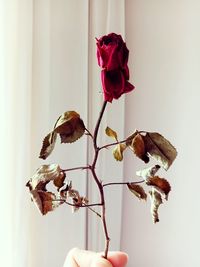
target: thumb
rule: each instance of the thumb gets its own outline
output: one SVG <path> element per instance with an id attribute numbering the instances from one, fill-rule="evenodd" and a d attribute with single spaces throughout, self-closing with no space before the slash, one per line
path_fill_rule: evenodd
<path id="1" fill-rule="evenodd" d="M 125 267 L 127 265 L 128 259 L 128 255 L 126 253 L 118 251 L 114 252 L 109 252 L 108 255 L 108 259 L 111 263 L 113 266 L 114 267 Z"/>

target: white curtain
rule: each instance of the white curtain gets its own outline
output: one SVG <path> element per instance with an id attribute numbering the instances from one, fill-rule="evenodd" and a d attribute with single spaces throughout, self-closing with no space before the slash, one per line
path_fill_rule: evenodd
<path id="1" fill-rule="evenodd" d="M 122 204 L 122 190 L 119 186 L 106 193 L 108 209 L 107 219 L 111 240 L 111 249 L 122 249 L 129 253 L 129 266 L 196 267 L 200 266 L 198 249 L 199 239 L 199 179 L 198 175 L 199 155 L 199 75 L 200 63 L 199 44 L 199 14 L 200 6 L 199 1 L 193 0 L 175 1 L 107 0 L 0 0 L 0 185 L 1 208 L 0 223 L 0 266 L 11 267 L 61 267 L 68 249 L 75 246 L 97 250 L 102 250 L 104 246 L 101 224 L 97 224 L 96 217 L 83 210 L 72 216 L 70 208 L 64 206 L 44 217 L 40 215 L 31 201 L 25 185 L 30 176 L 44 161 L 37 159 L 42 139 L 50 130 L 58 116 L 64 111 L 74 109 L 78 112 L 89 127 L 93 129 L 102 101 L 99 73 L 95 52 L 95 38 L 113 31 L 125 35 L 130 54 L 129 64 L 131 81 L 136 85 L 135 91 L 108 106 L 101 128 L 102 132 L 107 125 L 118 131 L 121 138 L 131 133 L 135 128 L 160 132 L 170 139 L 177 147 L 179 154 L 175 164 L 164 177 L 169 178 L 173 190 L 168 202 L 160 208 L 160 223 L 155 226 L 151 221 L 149 211 L 149 204 L 139 203 L 125 190 Z M 76 142 L 73 146 L 57 145 L 53 154 L 46 162 L 50 163 L 55 162 L 66 168 L 86 164 L 90 159 L 90 145 L 84 137 L 80 142 Z M 127 156 L 124 171 L 123 166 L 115 163 L 111 154 L 105 151 L 98 165 L 99 176 L 108 181 L 127 179 L 134 177 L 135 170 L 143 167 L 137 160 Z M 88 192 L 89 198 L 95 201 L 97 192 L 84 171 L 69 176 L 82 194 Z M 99 142 L 105 142 L 105 136 L 101 135 Z"/>
<path id="2" fill-rule="evenodd" d="M 113 1 L 51 0 L 0 0 L 0 112 L 1 124 L 0 139 L 1 145 L 0 153 L 1 175 L 0 194 L 2 202 L 1 207 L 0 232 L 0 265 L 8 267 L 51 267 L 62 266 L 67 251 L 72 247 L 76 246 L 98 250 L 103 250 L 105 242 L 101 238 L 101 225 L 96 225 L 94 217 L 87 218 L 86 210 L 81 210 L 78 214 L 72 215 L 69 207 L 62 207 L 55 212 L 44 217 L 40 215 L 31 201 L 25 184 L 34 171 L 44 162 L 37 158 L 42 139 L 51 129 L 55 121 L 62 112 L 74 109 L 80 113 L 86 124 L 93 128 L 101 106 L 102 96 L 99 92 L 100 86 L 99 70 L 97 66 L 95 48 L 95 38 L 112 31 L 118 32 L 124 35 L 124 1 Z M 57 144 L 55 151 L 46 163 L 58 162 L 62 167 L 71 167 L 86 164 L 89 159 L 87 151 L 88 145 L 86 139 L 76 143 L 73 148 Z M 119 249 L 120 240 L 121 210 L 121 189 L 117 189 L 108 199 L 112 204 L 116 203 L 118 211 L 117 215 L 118 223 L 116 223 L 113 215 L 113 207 L 108 205 L 111 215 L 109 222 L 113 249 Z M 118 117 L 121 121 L 120 125 L 116 126 L 119 133 L 123 134 L 123 119 L 124 101 L 122 97 L 121 102 L 112 105 L 112 111 L 107 112 L 104 122 L 104 128 L 108 124 L 114 127 L 117 123 L 114 119 L 116 115 L 116 109 L 120 108 L 121 112 Z M 77 178 L 75 173 L 71 177 L 82 194 L 87 192 L 86 174 L 80 171 Z M 108 174 L 122 179 L 123 170 L 122 165 Z M 102 161 L 99 161 L 100 175 L 104 177 L 107 167 L 103 162 L 108 157 L 104 155 Z M 89 197 L 95 197 L 95 188 L 89 187 Z M 87 224 L 88 219 L 92 222 Z M 104 141 L 103 137 L 99 140 Z"/>
<path id="3" fill-rule="evenodd" d="M 1 239 L 0 244 L 0 262 L 1 266 L 26 266 L 28 254 L 27 253 L 29 213 L 29 203 L 27 203 L 25 185 L 27 178 L 30 174 L 30 165 L 31 123 L 30 117 L 31 113 L 31 93 L 32 71 L 32 1 L 15 1 L 9 0 L 0 2 L 0 64 L 0 114 L 1 126 L 0 137 L 1 149 L 0 156 L 1 172 L 0 177 L 1 181 L 0 192 L 2 203 L 1 207 L 0 232 Z"/>

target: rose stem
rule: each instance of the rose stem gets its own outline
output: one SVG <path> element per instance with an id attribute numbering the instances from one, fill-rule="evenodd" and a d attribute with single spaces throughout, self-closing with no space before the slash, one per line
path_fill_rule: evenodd
<path id="1" fill-rule="evenodd" d="M 101 150 L 105 148 L 107 148 L 111 146 L 113 146 L 119 144 L 124 143 L 128 140 L 126 139 L 121 141 L 120 141 L 108 144 L 98 148 L 100 149 L 98 150 Z"/>
<path id="2" fill-rule="evenodd" d="M 87 128 L 85 128 L 86 133 L 85 134 L 91 137 L 92 139 L 93 137 L 93 136 Z"/>
<path id="3" fill-rule="evenodd" d="M 104 101 L 103 104 L 102 108 L 100 112 L 99 117 L 96 124 L 94 132 L 94 148 L 97 149 L 97 139 L 99 127 L 104 113 L 107 103 L 107 101 Z"/>
<path id="4" fill-rule="evenodd" d="M 93 209 L 89 207 L 87 207 L 88 209 L 94 213 L 99 217 L 101 218 L 101 215 Z"/>
<path id="5" fill-rule="evenodd" d="M 131 136 L 124 140 L 108 144 L 105 145 L 101 147 L 99 147 L 99 150 L 101 150 L 105 148 L 109 148 L 108 147 L 123 143 L 124 143 L 130 140 L 131 141 L 132 141 L 134 137 L 138 134 L 144 133 L 148 133 L 145 131 L 135 131 L 135 133 Z"/>
<path id="6" fill-rule="evenodd" d="M 137 184 L 145 182 L 145 180 L 140 180 L 142 181 L 132 182 L 112 182 L 104 184 L 103 183 L 103 187 L 114 185 L 127 185 L 131 183 L 132 184 Z"/>
<path id="7" fill-rule="evenodd" d="M 65 200 L 61 198 L 60 200 L 59 198 L 57 199 L 51 200 L 54 202 L 63 202 L 68 205 L 70 206 L 82 208 L 85 208 L 97 206 L 102 206 L 102 205 L 101 203 L 87 204 L 73 204 L 69 202 L 68 202 Z"/>
<path id="8" fill-rule="evenodd" d="M 84 166 L 82 167 L 78 167 L 66 169 L 62 169 L 63 172 L 65 172 L 77 170 L 81 170 L 90 169 L 90 167 L 88 166 Z"/>
<path id="9" fill-rule="evenodd" d="M 106 242 L 104 256 L 106 258 L 107 258 L 109 246 L 109 243 L 110 239 L 108 233 L 106 221 L 105 212 L 106 211 L 105 204 L 105 200 L 103 186 L 99 179 L 98 178 L 95 170 L 96 164 L 98 157 L 99 152 L 99 148 L 97 145 L 97 140 L 99 128 L 104 112 L 106 107 L 107 101 L 104 101 L 102 108 L 100 112 L 99 117 L 96 124 L 93 137 L 93 144 L 95 153 L 92 165 L 90 167 L 93 177 L 99 189 L 101 199 L 102 209 L 102 213 L 101 217 L 103 225 L 103 226 Z"/>

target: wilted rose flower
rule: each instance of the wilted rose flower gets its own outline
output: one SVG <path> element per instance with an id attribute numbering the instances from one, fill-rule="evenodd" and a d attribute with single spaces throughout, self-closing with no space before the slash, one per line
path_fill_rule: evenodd
<path id="1" fill-rule="evenodd" d="M 109 34 L 104 36 L 97 40 L 97 57 L 99 66 L 103 68 L 101 73 L 101 77 L 104 95 L 104 99 L 107 101 L 112 102 L 113 98 L 117 99 L 124 93 L 131 92 L 134 88 L 134 86 L 128 82 L 129 78 L 129 70 L 127 65 L 128 59 L 129 51 L 126 46 L 126 45 L 121 36 L 114 33 Z"/>

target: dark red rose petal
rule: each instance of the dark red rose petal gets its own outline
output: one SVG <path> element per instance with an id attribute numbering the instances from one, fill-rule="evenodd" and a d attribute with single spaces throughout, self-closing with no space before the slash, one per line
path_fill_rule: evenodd
<path id="1" fill-rule="evenodd" d="M 127 64 L 128 62 L 129 51 L 126 46 L 126 45 L 121 36 L 114 33 L 111 33 L 100 38 L 97 42 L 97 57 L 99 66 L 103 69 L 101 75 L 102 84 L 104 96 L 104 99 L 109 102 L 112 102 L 113 98 L 117 99 L 124 93 L 131 92 L 134 88 L 134 86 L 128 82 L 129 78 L 129 69 Z"/>
<path id="2" fill-rule="evenodd" d="M 134 86 L 128 82 L 125 78 L 124 74 L 121 70 L 111 71 L 102 70 L 101 75 L 103 90 L 104 95 L 104 99 L 109 102 L 112 102 L 113 98 L 116 99 L 117 99 L 124 93 L 126 93 L 132 91 L 134 88 Z"/>
<path id="3" fill-rule="evenodd" d="M 113 33 L 106 36 L 104 36 L 99 40 L 97 42 L 97 57 L 99 66 L 106 69 L 108 71 L 120 68 L 127 68 L 127 65 L 129 52 L 127 48 L 125 43 L 123 41 L 121 36 Z"/>

